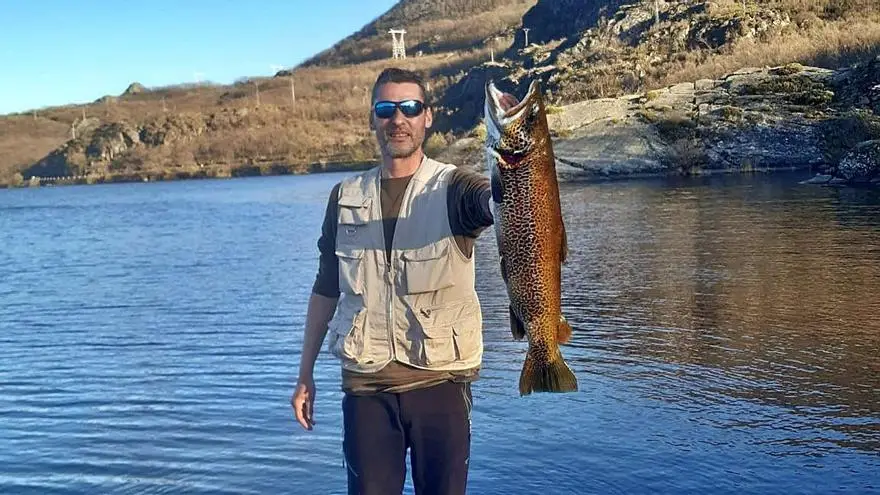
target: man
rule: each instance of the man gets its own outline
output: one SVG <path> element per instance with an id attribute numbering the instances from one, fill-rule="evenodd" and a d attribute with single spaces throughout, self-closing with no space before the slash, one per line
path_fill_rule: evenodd
<path id="1" fill-rule="evenodd" d="M 342 362 L 344 445 L 350 494 L 401 494 L 406 476 L 406 453 L 409 448 L 416 494 L 465 494 L 470 449 L 471 382 L 477 379 L 483 351 L 480 305 L 474 287 L 474 241 L 493 221 L 488 202 L 491 194 L 487 177 L 427 158 L 421 148 L 433 117 L 423 82 L 416 73 L 394 68 L 383 71 L 374 85 L 370 123 L 382 152 L 381 165 L 342 181 L 331 190 L 319 244 L 319 270 L 308 307 L 298 383 L 291 400 L 297 420 L 306 430 L 312 430 L 315 393 L 313 367 L 326 336 L 329 350 Z"/>

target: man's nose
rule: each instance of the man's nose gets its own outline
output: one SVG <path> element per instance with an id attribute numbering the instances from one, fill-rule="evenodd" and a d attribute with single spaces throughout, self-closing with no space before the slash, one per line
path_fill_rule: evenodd
<path id="1" fill-rule="evenodd" d="M 406 118 L 403 114 L 400 108 L 395 108 L 395 111 L 391 118 L 391 122 L 395 124 L 401 124 L 405 122 Z"/>

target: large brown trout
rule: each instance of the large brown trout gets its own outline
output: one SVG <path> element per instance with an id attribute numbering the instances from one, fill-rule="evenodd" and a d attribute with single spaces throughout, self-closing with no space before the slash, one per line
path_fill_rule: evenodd
<path id="1" fill-rule="evenodd" d="M 567 240 L 561 210 L 554 155 L 539 83 L 533 80 L 523 101 L 518 102 L 512 95 L 499 91 L 491 82 L 486 85 L 485 113 L 487 170 L 491 173 L 492 205 L 496 236 L 501 262 L 501 272 L 510 301 L 510 320 L 512 335 L 518 340 L 528 337 L 528 349 L 519 382 L 520 395 L 536 392 L 571 392 L 577 390 L 577 379 L 563 358 L 559 346 L 571 337 L 572 330 L 561 312 L 561 265 L 567 257 Z"/>

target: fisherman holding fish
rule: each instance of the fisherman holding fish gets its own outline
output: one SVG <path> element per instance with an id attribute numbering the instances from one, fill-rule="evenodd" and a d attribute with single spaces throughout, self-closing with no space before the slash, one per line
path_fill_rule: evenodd
<path id="1" fill-rule="evenodd" d="M 554 242 L 546 236 L 564 232 L 552 206 L 536 208 L 540 219 L 549 221 L 552 229 L 529 229 L 529 219 L 497 202 L 506 193 L 515 201 L 522 197 L 515 187 L 499 191 L 503 181 L 433 160 L 424 154 L 422 144 L 434 117 L 423 80 L 414 72 L 393 68 L 381 72 L 373 88 L 370 122 L 382 154 L 381 165 L 345 179 L 331 189 L 318 246 L 320 253 L 318 272 L 308 306 L 298 380 L 291 402 L 297 420 L 307 431 L 314 427 L 315 384 L 313 374 L 316 358 L 325 341 L 330 352 L 340 360 L 342 371 L 343 446 L 350 494 L 401 494 L 406 476 L 406 455 L 409 448 L 416 494 L 465 494 L 470 453 L 471 385 L 478 377 L 483 352 L 481 307 L 475 290 L 474 245 L 477 237 L 492 224 L 526 229 L 523 235 L 540 245 L 540 254 L 510 253 L 499 243 L 503 260 L 509 255 L 513 263 L 557 263 L 557 267 L 510 270 L 509 263 L 501 263 L 511 301 L 511 321 L 515 338 L 529 337 L 528 379 L 521 379 L 520 392 L 576 390 L 574 375 L 557 376 L 562 367 L 570 374 L 556 347 L 557 328 L 563 328 L 558 305 L 558 264 L 562 249 L 552 256 Z M 490 95 L 500 115 L 518 106 L 515 97 L 497 92 Z M 502 160 L 512 161 L 519 150 L 509 149 L 502 138 L 495 145 Z M 547 338 L 546 323 L 555 317 L 552 346 Z M 550 294 L 526 296 L 527 285 L 535 281 L 535 290 Z M 534 193 L 524 200 L 536 202 Z M 501 137 L 505 131 L 491 130 Z M 520 242 L 516 234 L 507 237 Z"/>

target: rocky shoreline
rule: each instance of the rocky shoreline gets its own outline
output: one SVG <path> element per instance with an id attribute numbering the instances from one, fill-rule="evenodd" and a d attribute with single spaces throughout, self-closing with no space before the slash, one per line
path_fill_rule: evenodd
<path id="1" fill-rule="evenodd" d="M 836 71 L 793 64 L 778 67 L 746 68 L 717 79 L 703 79 L 631 95 L 582 101 L 562 106 L 547 106 L 559 177 L 564 180 L 603 180 L 722 173 L 739 173 L 808 170 L 817 175 L 807 183 L 840 186 L 880 186 L 880 92 L 880 57 L 868 63 Z M 340 157 L 332 162 L 304 165 L 268 163 L 225 166 L 222 174 L 204 170 L 180 171 L 184 175 L 163 177 L 122 177 L 118 180 L 169 180 L 193 178 L 291 174 L 364 169 L 369 163 Z M 47 169 L 63 169 L 75 151 L 111 156 L 124 150 L 134 139 L 126 129 L 115 128 L 96 133 L 90 144 L 72 141 L 37 164 Z M 434 154 L 440 160 L 482 170 L 483 154 L 480 124 L 469 134 Z"/>
<path id="2" fill-rule="evenodd" d="M 705 79 L 671 86 L 641 94 L 584 101 L 558 107 L 548 106 L 548 114 L 560 178 L 594 180 L 716 173 L 767 172 L 778 170 L 810 170 L 818 175 L 810 183 L 837 185 L 879 185 L 880 178 L 880 121 L 874 113 L 880 109 L 880 62 L 879 58 L 868 64 L 836 71 L 794 64 L 778 67 L 746 68 L 716 80 Z M 441 157 L 457 163 L 466 163 L 480 169 L 482 158 L 478 131 L 452 145 Z"/>

